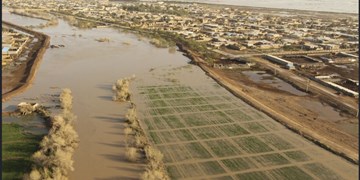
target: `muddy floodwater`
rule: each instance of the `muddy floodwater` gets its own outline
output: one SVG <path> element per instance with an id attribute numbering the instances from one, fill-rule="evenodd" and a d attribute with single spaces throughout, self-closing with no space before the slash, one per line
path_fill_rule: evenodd
<path id="1" fill-rule="evenodd" d="M 308 94 L 293 87 L 293 86 L 286 82 L 272 75 L 267 73 L 264 71 L 243 71 L 242 73 L 246 75 L 249 79 L 257 83 L 266 84 L 267 84 L 276 88 L 280 90 L 288 92 L 295 95 L 304 96 Z"/>
<path id="2" fill-rule="evenodd" d="M 2 8 L 2 20 L 19 25 L 26 26 L 34 25 L 34 26 L 38 25 L 42 23 L 46 23 L 46 20 L 32 18 L 30 17 L 16 15 L 9 12 L 9 9 L 5 8 Z"/>
<path id="3" fill-rule="evenodd" d="M 125 159 L 125 136 L 123 132 L 125 115 L 130 103 L 118 103 L 112 101 L 112 84 L 118 79 L 135 75 L 137 86 L 146 85 L 159 85 L 163 81 L 171 83 L 184 83 L 188 86 L 208 84 L 202 87 L 208 90 L 221 88 L 198 67 L 186 65 L 190 61 L 180 52 L 170 53 L 168 49 L 157 49 L 145 40 L 140 40 L 136 35 L 109 28 L 79 30 L 63 20 L 59 20 L 59 25 L 36 30 L 51 36 L 50 44 L 65 46 L 60 48 L 48 49 L 45 54 L 30 88 L 3 104 L 3 110 L 11 110 L 19 103 L 23 101 L 37 102 L 43 105 L 54 105 L 50 97 L 60 93 L 62 88 L 70 88 L 73 95 L 73 111 L 77 117 L 75 128 L 80 137 L 79 147 L 74 154 L 74 171 L 70 173 L 70 179 L 138 179 L 145 168 L 144 164 L 130 163 Z M 358 167 L 304 140 L 302 142 L 317 148 L 317 153 L 330 158 L 328 162 L 333 169 L 339 167 L 338 172 L 345 174 L 345 177 L 356 177 Z M 24 22 L 16 15 L 9 14 L 3 19 L 20 25 Z M 39 20 L 26 18 L 26 23 L 35 23 Z M 240 105 L 245 103 L 229 94 L 227 95 L 236 100 Z M 111 42 L 97 42 L 101 38 L 108 38 Z M 285 129 L 284 134 L 289 133 L 295 136 L 299 136 Z M 18 19 L 12 22 L 11 19 Z"/>
<path id="4" fill-rule="evenodd" d="M 121 104 L 112 101 L 112 84 L 118 79 L 133 75 L 140 76 L 153 68 L 172 65 L 177 66 L 186 65 L 189 60 L 180 53 L 169 53 L 169 49 L 158 49 L 147 42 L 138 40 L 137 36 L 108 28 L 80 30 L 60 20 L 58 26 L 37 30 L 51 36 L 50 44 L 60 44 L 66 47 L 60 48 L 48 49 L 45 54 L 30 88 L 22 94 L 3 104 L 3 110 L 11 110 L 22 101 L 38 102 L 49 106 L 53 102 L 46 100 L 49 96 L 60 93 L 61 88 L 71 88 L 74 97 L 73 110 L 77 117 L 75 127 L 80 137 L 80 144 L 74 155 L 74 165 L 75 171 L 70 174 L 70 179 L 95 179 L 100 178 L 109 179 L 113 178 L 124 179 L 139 178 L 144 169 L 141 165 L 127 162 L 124 157 L 125 147 L 123 131 L 124 116 L 129 105 L 125 103 Z M 109 38 L 111 42 L 99 42 L 94 39 Z M 11 16 L 16 16 L 10 13 L 11 19 L 21 19 Z M 21 24 L 22 21 L 11 22 Z"/>

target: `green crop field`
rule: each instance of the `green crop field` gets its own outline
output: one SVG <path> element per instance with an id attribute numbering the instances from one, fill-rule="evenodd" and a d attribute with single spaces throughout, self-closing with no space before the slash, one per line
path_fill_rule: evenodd
<path id="1" fill-rule="evenodd" d="M 30 159 L 33 153 L 38 150 L 39 143 L 43 136 L 29 134 L 24 132 L 22 127 L 16 124 L 2 124 L 2 179 L 10 179 L 8 180 L 23 179 L 24 174 L 29 172 L 31 167 L 32 163 Z"/>
<path id="2" fill-rule="evenodd" d="M 262 113 L 247 105 L 242 101 L 223 91 L 222 88 L 205 88 L 199 89 L 191 87 L 177 85 L 149 86 L 138 87 L 139 94 L 145 99 L 144 105 L 138 108 L 143 117 L 139 117 L 150 140 L 164 155 L 164 162 L 169 174 L 172 179 L 237 179 L 245 180 L 282 179 L 342 179 L 341 175 L 326 166 L 330 165 L 315 159 L 320 154 L 304 149 L 315 146 L 300 137 L 294 135 L 284 127 Z"/>

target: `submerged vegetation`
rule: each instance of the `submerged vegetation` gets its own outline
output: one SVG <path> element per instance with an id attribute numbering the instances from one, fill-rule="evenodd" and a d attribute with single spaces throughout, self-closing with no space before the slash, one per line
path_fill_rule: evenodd
<path id="1" fill-rule="evenodd" d="M 44 23 L 39 24 L 39 25 L 35 26 L 33 25 L 27 27 L 31 28 L 43 28 L 47 27 L 54 26 L 58 25 L 58 19 L 55 17 L 49 16 L 49 14 L 43 11 L 25 10 L 20 10 L 16 9 L 9 12 L 23 16 L 35 18 L 44 20 L 46 21 L 45 25 Z"/>
<path id="2" fill-rule="evenodd" d="M 73 126 L 73 122 L 76 117 L 71 111 L 72 107 L 72 97 L 70 89 L 64 89 L 60 96 L 60 100 L 61 106 L 63 110 L 61 114 L 51 117 L 51 127 L 48 134 L 43 139 L 40 143 L 40 150 L 33 154 L 32 159 L 34 165 L 30 174 L 25 175 L 24 179 L 32 180 L 49 179 L 67 179 L 68 172 L 74 170 L 72 157 L 75 149 L 78 145 L 79 140 L 78 135 Z"/>
<path id="3" fill-rule="evenodd" d="M 114 97 L 113 95 L 113 100 L 116 101 L 122 102 L 129 101 L 130 99 L 130 94 L 129 90 L 130 80 L 133 78 L 123 78 L 125 79 L 120 79 L 116 81 L 117 82 L 113 85 L 112 89 L 115 93 Z"/>
<path id="4" fill-rule="evenodd" d="M 126 115 L 127 121 L 129 127 L 125 128 L 124 131 L 126 135 L 126 147 L 127 145 L 126 156 L 130 162 L 134 162 L 138 161 L 140 157 L 140 153 L 145 155 L 146 161 L 148 165 L 144 173 L 141 178 L 144 180 L 156 180 L 158 179 L 165 180 L 169 179 L 165 168 L 163 162 L 163 154 L 159 151 L 152 147 L 147 138 L 143 130 L 140 125 L 139 120 L 136 114 L 136 109 L 134 103 Z M 133 133 L 133 141 L 129 140 L 128 135 Z"/>

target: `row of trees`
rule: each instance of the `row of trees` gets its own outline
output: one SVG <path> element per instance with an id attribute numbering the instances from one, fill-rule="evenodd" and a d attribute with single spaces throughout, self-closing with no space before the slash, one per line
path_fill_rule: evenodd
<path id="1" fill-rule="evenodd" d="M 124 132 L 126 139 L 126 156 L 129 161 L 134 162 L 140 161 L 141 159 L 145 159 L 147 163 L 146 171 L 142 174 L 141 179 L 146 180 L 166 180 L 170 179 L 167 173 L 163 163 L 163 154 L 152 146 L 147 139 L 144 131 L 141 127 L 140 122 L 136 114 L 136 108 L 135 104 L 131 102 L 131 107 L 128 111 L 126 115 L 126 119 L 127 127 L 124 128 Z M 129 86 L 130 78 L 126 78 L 117 81 L 114 85 L 113 88 L 116 94 L 114 97 L 114 100 L 123 102 L 126 101 L 130 101 L 130 97 Z"/>
<path id="2" fill-rule="evenodd" d="M 29 180 L 38 180 L 49 179 L 64 180 L 68 179 L 68 172 L 74 170 L 72 157 L 75 150 L 78 147 L 79 139 L 78 135 L 73 126 L 73 121 L 77 118 L 72 112 L 72 99 L 71 90 L 65 88 L 60 95 L 60 103 L 62 110 L 61 114 L 51 117 L 51 127 L 48 134 L 43 139 L 40 143 L 40 150 L 39 150 L 33 154 L 32 159 L 34 163 L 32 170 L 29 174 L 25 175 L 24 179 Z"/>
<path id="3" fill-rule="evenodd" d="M 126 144 L 127 148 L 126 153 L 128 160 L 135 162 L 139 160 L 142 155 L 146 159 L 147 165 L 146 171 L 142 174 L 141 179 L 146 180 L 165 180 L 170 179 L 167 174 L 166 170 L 163 163 L 163 154 L 158 150 L 152 147 L 147 138 L 143 130 L 140 125 L 139 120 L 137 117 L 135 104 L 132 103 L 132 107 L 128 111 L 127 115 L 126 115 L 128 127 L 124 128 L 124 132 L 126 136 Z M 131 141 L 129 137 L 130 136 L 134 137 Z"/>

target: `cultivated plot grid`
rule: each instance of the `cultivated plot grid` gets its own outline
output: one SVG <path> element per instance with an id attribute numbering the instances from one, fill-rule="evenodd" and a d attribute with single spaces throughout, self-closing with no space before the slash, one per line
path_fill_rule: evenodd
<path id="1" fill-rule="evenodd" d="M 313 158 L 309 150 L 311 143 L 288 139 L 284 133 L 288 133 L 286 129 L 263 114 L 255 110 L 241 101 L 213 88 L 210 92 L 207 88 L 194 89 L 191 87 L 176 85 L 146 86 L 138 87 L 139 92 L 145 100 L 146 107 L 140 111 L 145 130 L 150 140 L 164 155 L 164 161 L 170 175 L 174 179 L 276 179 L 327 179 L 343 179 L 332 169 L 327 167 L 325 163 Z"/>

